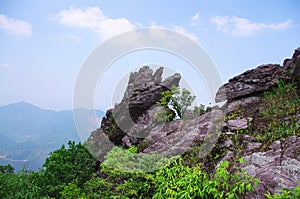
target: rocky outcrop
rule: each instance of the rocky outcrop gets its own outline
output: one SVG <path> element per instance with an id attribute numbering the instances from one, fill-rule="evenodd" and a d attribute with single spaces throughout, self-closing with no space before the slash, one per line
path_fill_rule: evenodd
<path id="1" fill-rule="evenodd" d="M 226 100 L 231 101 L 238 98 L 253 95 L 260 94 L 264 91 L 276 86 L 279 80 L 287 81 L 294 80 L 298 88 L 299 94 L 300 92 L 300 49 L 299 47 L 295 51 L 291 59 L 286 59 L 282 66 L 278 64 L 268 64 L 259 66 L 255 69 L 249 70 L 229 80 L 229 82 L 220 87 L 217 93 L 215 98 L 216 102 L 221 102 Z"/>
<path id="2" fill-rule="evenodd" d="M 157 122 L 157 113 L 164 109 L 154 104 L 161 99 L 161 92 L 169 90 L 173 85 L 178 86 L 181 76 L 177 73 L 172 76 L 162 80 L 163 68 L 159 68 L 155 73 L 147 66 L 142 67 L 138 72 L 131 73 L 126 91 L 121 102 L 115 105 L 114 109 L 108 110 L 101 124 L 101 128 L 93 131 L 88 141 L 88 145 L 101 162 L 105 154 L 115 145 L 127 146 L 144 144 L 142 153 L 158 153 L 165 157 L 169 157 L 183 154 L 196 145 L 200 146 L 198 159 L 212 174 L 221 160 L 226 160 L 234 162 L 234 158 L 243 156 L 247 162 L 240 165 L 247 173 L 259 179 L 259 184 L 255 191 L 246 195 L 247 198 L 264 198 L 263 193 L 278 193 L 283 188 L 292 189 L 300 179 L 300 136 L 289 136 L 284 139 L 278 140 L 267 146 L 260 140 L 254 136 L 255 131 L 261 130 L 252 126 L 266 126 L 265 120 L 261 120 L 260 112 L 264 105 L 262 93 L 276 87 L 279 80 L 295 82 L 299 92 L 300 84 L 300 49 L 298 48 L 291 59 L 285 59 L 283 66 L 275 64 L 262 65 L 254 69 L 245 72 L 231 79 L 218 90 L 216 97 L 216 102 L 227 101 L 221 108 L 215 107 L 210 111 L 202 115 L 191 116 L 190 120 L 176 120 L 169 122 Z M 209 154 L 213 157 L 218 150 L 223 152 L 212 162 L 205 162 L 211 159 L 204 157 Z M 300 122 L 300 110 L 294 110 L 295 118 Z"/>
<path id="3" fill-rule="evenodd" d="M 113 110 L 114 109 L 109 109 L 106 113 L 105 117 L 103 117 L 101 124 L 101 128 L 98 130 L 101 130 L 101 133 L 105 133 L 108 138 L 112 143 L 116 145 L 120 145 L 122 143 L 122 139 L 126 134 L 119 126 L 116 122 L 115 117 Z"/>
<path id="4" fill-rule="evenodd" d="M 226 111 L 230 119 L 223 124 L 223 129 L 225 137 L 231 137 L 224 141 L 222 147 L 226 147 L 226 153 L 222 160 L 232 160 L 234 156 L 234 147 L 233 140 L 236 138 L 246 162 L 242 167 L 249 174 L 259 179 L 259 184 L 252 193 L 247 194 L 246 198 L 265 198 L 264 196 L 267 192 L 274 193 L 279 193 L 283 188 L 290 189 L 298 185 L 300 178 L 299 144 L 300 137 L 295 136 L 291 136 L 283 140 L 276 141 L 264 150 L 263 143 L 253 137 L 246 134 L 233 133 L 243 129 L 250 133 L 253 128 L 249 128 L 249 124 L 256 126 L 254 129 L 260 132 L 259 126 L 265 126 L 269 125 L 261 118 L 261 110 L 264 106 L 262 99 L 262 93 L 276 87 L 279 80 L 295 82 L 299 93 L 300 83 L 300 47 L 294 53 L 291 59 L 286 59 L 282 66 L 275 64 L 262 65 L 254 69 L 245 72 L 229 80 L 229 82 L 221 86 L 216 96 L 216 101 L 228 101 L 223 105 L 222 110 Z M 295 117 L 298 117 L 296 112 Z M 240 115 L 236 117 L 232 116 Z"/>
<path id="5" fill-rule="evenodd" d="M 277 64 L 269 64 L 267 65 L 262 65 L 254 69 L 245 72 L 229 80 L 229 82 L 223 85 L 218 91 L 215 98 L 216 102 L 221 102 L 226 100 L 230 101 L 234 99 L 247 96 L 261 93 L 277 85 L 279 79 L 287 80 L 289 77 L 286 72 L 286 69 Z"/>
<path id="6" fill-rule="evenodd" d="M 286 68 L 291 68 L 293 72 L 292 73 L 292 80 L 295 82 L 298 89 L 298 94 L 300 97 L 300 48 L 299 48 L 297 49 L 296 49 L 292 57 L 292 59 L 286 59 L 284 62 L 285 69 Z"/>
<path id="7" fill-rule="evenodd" d="M 126 89 L 125 93 L 121 102 L 115 105 L 114 109 L 108 111 L 105 118 L 102 120 L 101 127 L 105 133 L 114 144 L 118 145 L 122 145 L 123 141 L 122 140 L 130 132 L 133 126 L 139 121 L 143 121 L 143 119 L 139 119 L 139 117 L 144 117 L 147 110 L 148 110 L 160 100 L 161 96 L 161 92 L 169 90 L 174 86 L 178 86 L 181 78 L 180 74 L 176 73 L 162 81 L 163 68 L 161 66 L 153 75 L 153 70 L 147 66 L 143 66 L 138 72 L 134 72 L 130 74 L 128 85 Z"/>
<path id="8" fill-rule="evenodd" d="M 131 73 L 126 91 L 124 96 L 121 102 L 115 106 L 114 112 L 118 118 L 115 118 L 121 123 L 123 123 L 124 114 L 123 107 L 127 108 L 130 116 L 135 123 L 140 115 L 141 116 L 144 113 L 152 106 L 158 101 L 160 100 L 161 96 L 161 92 L 169 90 L 174 86 L 178 86 L 180 81 L 181 77 L 179 73 L 175 73 L 174 75 L 169 77 L 162 81 L 163 68 L 161 66 L 153 75 L 153 71 L 148 66 L 144 66 L 137 72 Z"/>

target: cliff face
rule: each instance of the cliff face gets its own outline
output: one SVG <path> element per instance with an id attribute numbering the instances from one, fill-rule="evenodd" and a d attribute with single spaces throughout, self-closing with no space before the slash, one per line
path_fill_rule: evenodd
<path id="1" fill-rule="evenodd" d="M 89 146 L 101 162 L 105 154 L 115 145 L 126 147 L 133 145 L 141 146 L 141 153 L 157 152 L 166 157 L 185 154 L 195 146 L 199 146 L 198 160 L 204 164 L 203 168 L 212 173 L 222 160 L 229 160 L 233 165 L 237 158 L 243 156 L 247 162 L 238 166 L 243 168 L 251 175 L 259 179 L 259 183 L 254 192 L 247 195 L 248 198 L 263 198 L 263 194 L 268 192 L 273 193 L 279 192 L 281 188 L 291 189 L 297 185 L 300 178 L 300 103 L 298 94 L 300 93 L 300 49 L 298 48 L 290 59 L 284 61 L 283 66 L 276 64 L 261 65 L 254 69 L 245 72 L 229 80 L 229 82 L 221 86 L 216 96 L 216 102 L 227 101 L 222 108 L 214 107 L 211 111 L 188 120 L 176 120 L 165 123 L 156 122 L 156 113 L 163 108 L 154 105 L 161 97 L 161 92 L 168 90 L 174 85 L 178 86 L 180 79 L 180 75 L 176 74 L 162 81 L 163 68 L 158 69 L 155 73 L 148 67 L 143 67 L 138 72 L 132 73 L 125 93 L 121 102 L 115 105 L 114 109 L 108 110 L 102 121 L 101 127 L 93 132 L 88 140 Z"/>

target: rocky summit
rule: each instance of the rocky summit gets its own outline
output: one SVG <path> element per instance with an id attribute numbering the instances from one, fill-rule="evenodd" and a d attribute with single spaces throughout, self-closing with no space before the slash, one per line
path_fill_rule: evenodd
<path id="1" fill-rule="evenodd" d="M 222 107 L 212 107 L 202 114 L 195 114 L 189 119 L 178 119 L 168 122 L 157 122 L 157 113 L 163 109 L 155 104 L 162 98 L 161 92 L 169 90 L 174 86 L 178 86 L 181 78 L 178 72 L 162 81 L 163 68 L 159 68 L 154 72 L 147 66 L 142 67 L 138 72 L 131 73 L 126 91 L 121 102 L 116 104 L 114 108 L 107 111 L 99 129 L 93 131 L 87 142 L 100 161 L 102 161 L 105 154 L 115 145 L 121 146 L 125 148 L 134 145 L 138 146 L 140 153 L 149 153 L 156 152 L 166 157 L 178 155 L 186 157 L 197 148 L 197 161 L 202 163 L 203 169 L 209 173 L 214 173 L 221 161 L 228 160 L 231 164 L 244 169 L 248 174 L 257 178 L 259 182 L 254 191 L 245 195 L 246 198 L 265 198 L 264 193 L 279 193 L 283 188 L 291 189 L 299 184 L 300 176 L 300 103 L 299 99 L 300 89 L 300 48 L 297 48 L 290 59 L 284 60 L 283 64 L 266 64 L 247 71 L 229 80 L 229 82 L 222 85 L 216 95 L 216 102 L 227 101 Z M 245 163 L 237 163 L 237 159 L 241 157 L 245 159 Z"/>

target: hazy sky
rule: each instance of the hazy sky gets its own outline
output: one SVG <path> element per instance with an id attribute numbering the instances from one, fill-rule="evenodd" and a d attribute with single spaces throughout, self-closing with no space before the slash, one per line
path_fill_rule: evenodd
<path id="1" fill-rule="evenodd" d="M 93 50 L 103 42 L 115 35 L 126 31 L 150 27 L 158 27 L 176 31 L 189 37 L 199 43 L 214 62 L 224 82 L 235 75 L 264 63 L 281 63 L 286 58 L 291 56 L 295 48 L 300 47 L 300 14 L 299 10 L 300 4 L 298 0 L 250 0 L 246 1 L 220 0 L 201 1 L 153 0 L 149 1 L 141 0 L 90 0 L 80 1 L 56 0 L 40 1 L 26 0 L 22 1 L 8 0 L 0 0 L 0 105 L 23 101 L 31 103 L 43 108 L 59 110 L 72 108 L 72 99 L 75 81 L 82 64 Z M 105 92 L 97 93 L 96 108 L 107 109 L 110 105 L 111 95 Z M 143 59 L 134 59 L 143 55 L 131 55 L 119 63 L 128 65 L 129 71 L 144 63 Z M 118 66 L 113 66 L 109 72 L 121 79 L 127 74 L 117 74 Z M 167 65 L 172 62 L 156 59 L 153 64 Z M 104 82 L 104 84 L 118 85 L 115 80 L 110 80 L 116 82 Z M 149 54 L 148 59 L 155 54 Z M 151 60 L 146 62 L 151 64 Z"/>

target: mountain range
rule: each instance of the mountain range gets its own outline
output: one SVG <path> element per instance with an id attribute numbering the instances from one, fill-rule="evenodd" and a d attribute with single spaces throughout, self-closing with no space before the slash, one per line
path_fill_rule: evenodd
<path id="1" fill-rule="evenodd" d="M 59 148 L 62 144 L 66 144 L 70 140 L 77 142 L 81 142 L 80 136 L 78 135 L 73 117 L 73 110 L 68 110 L 60 111 L 46 110 L 25 102 L 21 102 L 2 106 L 0 108 L 0 165 L 10 164 L 17 170 L 21 169 L 26 164 L 27 169 L 36 171 L 40 168 L 51 151 Z M 91 110 L 95 112 L 96 116 L 99 122 L 104 115 L 104 111 L 98 110 Z M 92 111 L 90 110 L 84 110 L 87 111 Z"/>

